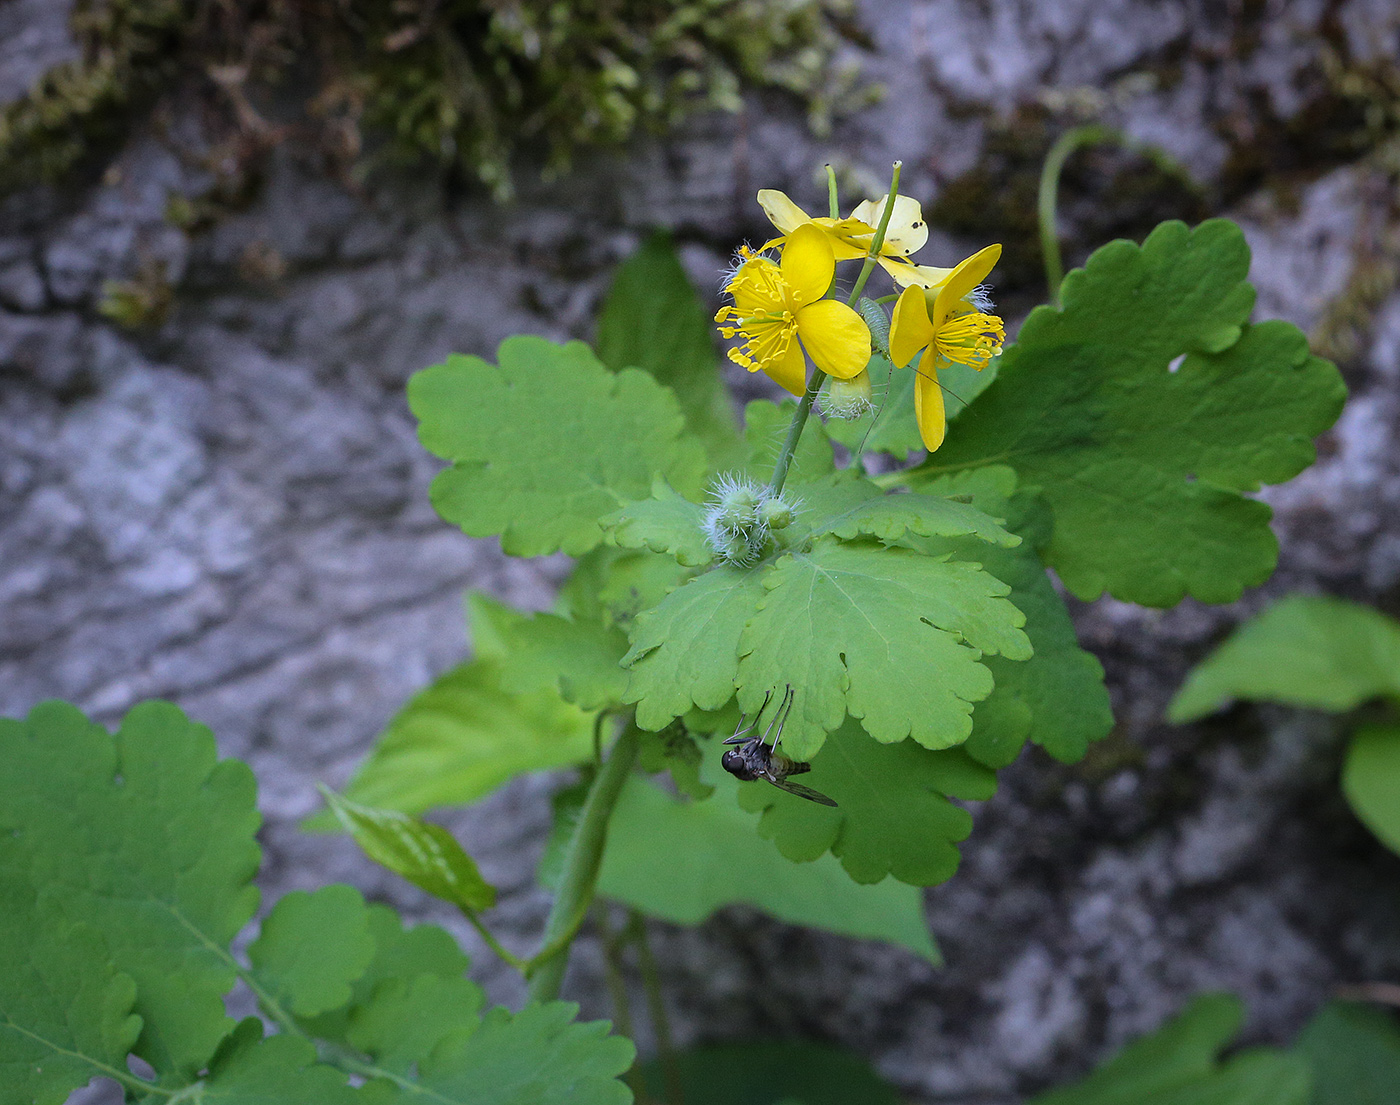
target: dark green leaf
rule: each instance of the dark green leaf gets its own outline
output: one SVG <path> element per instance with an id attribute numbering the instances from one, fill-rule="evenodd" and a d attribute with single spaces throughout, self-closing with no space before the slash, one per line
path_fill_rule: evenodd
<path id="1" fill-rule="evenodd" d="M 1169 607 L 1188 594 L 1211 603 L 1232 601 L 1271 572 L 1278 553 L 1266 506 L 1241 494 L 1289 479 L 1314 460 L 1313 438 L 1333 424 L 1346 393 L 1334 366 L 1309 354 L 1305 337 L 1287 322 L 1246 325 L 1254 293 L 1245 281 L 1250 253 L 1237 226 L 1213 219 L 1193 231 L 1174 221 L 1160 225 L 1141 247 L 1120 240 L 1103 247 L 1062 284 L 1063 311 L 1037 307 L 1000 360 L 997 378 L 958 420 L 955 430 L 922 470 L 931 476 L 995 462 L 1015 467 L 1023 485 L 1041 491 L 1054 513 L 1054 533 L 1044 555 L 1073 593 L 1089 600 L 1106 590 L 1122 600 Z"/>
<path id="2" fill-rule="evenodd" d="M 783 1102 L 805 1105 L 899 1105 L 903 1099 L 861 1057 L 824 1045 L 798 1040 L 714 1045 L 684 1050 L 675 1055 L 686 1105 L 776 1105 Z M 666 1083 L 662 1064 L 655 1060 L 641 1066 L 646 1086 L 657 1100 L 663 1100 Z"/>
<path id="3" fill-rule="evenodd" d="M 313 892 L 293 891 L 281 898 L 261 926 L 258 938 L 249 946 L 248 955 L 261 991 L 271 996 L 283 1008 L 297 1017 L 312 1017 L 342 1006 L 351 999 L 351 984 L 363 974 L 374 954 L 374 941 L 369 928 L 366 904 L 357 889 L 337 884 Z"/>
<path id="4" fill-rule="evenodd" d="M 659 231 L 647 239 L 638 251 L 619 267 L 599 319 L 597 342 L 598 359 L 614 371 L 629 367 L 644 369 L 675 392 L 691 431 L 705 443 L 713 468 L 722 469 L 738 462 L 739 441 L 734 414 L 720 369 L 715 330 L 708 313 L 681 266 L 668 236 Z"/>
<path id="5" fill-rule="evenodd" d="M 1313 1091 L 1310 1105 L 1400 1105 L 1400 1029 L 1393 1014 L 1379 1009 L 1339 1002 L 1325 1006 L 1299 1036 L 1295 1050 L 1311 1064 L 1313 1072 Z"/>
<path id="6" fill-rule="evenodd" d="M 1400 855 L 1400 725 L 1364 726 L 1352 738 L 1347 751 L 1342 773 L 1342 787 L 1349 803 L 1356 814 L 1387 847 Z"/>

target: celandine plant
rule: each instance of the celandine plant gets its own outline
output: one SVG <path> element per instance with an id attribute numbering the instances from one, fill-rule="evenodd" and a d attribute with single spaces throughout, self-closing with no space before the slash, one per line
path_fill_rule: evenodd
<path id="1" fill-rule="evenodd" d="M 1080 647 L 1049 567 L 1073 594 L 1168 607 L 1187 597 L 1226 603 L 1269 576 L 1277 555 L 1267 507 L 1246 494 L 1299 473 L 1344 402 L 1340 377 L 1287 322 L 1250 323 L 1249 252 L 1235 225 L 1163 223 L 1141 245 L 1115 240 L 1064 280 L 1059 308 L 1037 307 L 1009 347 L 985 285 L 1000 250 L 992 245 L 945 270 L 914 262 L 928 235 L 918 203 L 898 193 L 898 168 L 888 194 L 841 218 L 833 183 L 828 215 L 813 219 L 777 191 L 758 196 L 780 236 L 738 257 L 717 322 L 738 364 L 776 379 L 796 400 L 750 403 L 737 427 L 714 356 L 714 331 L 664 239 L 654 239 L 621 269 L 600 321 L 597 346 L 510 337 L 492 362 L 458 355 L 413 377 L 408 394 L 424 446 L 450 463 L 431 487 L 437 512 L 473 536 L 497 536 L 510 556 L 567 553 L 578 560 L 553 612 L 527 615 L 479 595 L 470 602 L 474 659 L 448 672 L 404 707 L 332 810 L 372 857 L 461 909 L 491 947 L 528 979 L 530 1002 L 521 1011 L 487 1010 L 453 941 L 431 925 L 411 929 L 346 886 L 285 896 L 241 956 L 229 946 L 256 909 L 253 780 L 242 764 L 216 761 L 211 737 L 166 704 L 138 707 L 113 737 L 58 703 L 0 727 L 0 753 L 11 774 L 0 800 L 0 1105 L 57 1101 L 95 1075 L 116 1079 L 134 1102 L 625 1102 L 632 1046 L 558 1001 L 571 941 L 592 914 L 611 956 L 634 943 L 644 979 L 655 981 L 643 917 L 694 924 L 725 903 L 745 902 L 787 921 L 895 943 L 935 960 L 919 894 L 953 875 L 972 819 L 953 799 L 984 799 L 1027 741 L 1070 763 L 1112 725 L 1101 665 Z M 511 952 L 487 923 L 495 895 L 461 845 L 420 813 L 479 800 L 519 773 L 563 768 L 577 776 L 555 799 L 555 833 L 539 874 L 555 901 L 535 952 Z M 1238 1013 L 1215 1004 L 1201 1070 L 1210 1076 Z M 232 1023 L 222 999 L 235 984 L 250 990 L 263 1016 Z M 620 934 L 597 896 L 633 911 Z M 863 296 L 878 267 L 893 283 L 881 299 Z"/>

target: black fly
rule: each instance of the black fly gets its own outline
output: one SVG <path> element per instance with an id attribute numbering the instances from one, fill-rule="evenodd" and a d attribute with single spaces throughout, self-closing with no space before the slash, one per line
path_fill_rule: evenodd
<path id="1" fill-rule="evenodd" d="M 783 727 L 795 699 L 793 688 L 789 684 L 775 715 L 761 736 L 757 735 L 757 726 L 772 697 L 772 691 L 767 695 L 751 726 L 745 727 L 746 715 L 742 715 L 734 734 L 722 743 L 741 747 L 725 751 L 721 761 L 723 768 L 743 781 L 752 781 L 761 778 L 784 791 L 829 807 L 836 807 L 837 803 L 814 789 L 789 781 L 789 776 L 810 771 L 810 763 L 797 761 L 777 751 Z M 768 740 L 770 732 L 774 735 L 770 744 Z"/>

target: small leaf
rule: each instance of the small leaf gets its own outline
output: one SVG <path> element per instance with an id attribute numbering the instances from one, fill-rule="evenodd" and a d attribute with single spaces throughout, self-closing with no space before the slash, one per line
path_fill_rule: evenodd
<path id="1" fill-rule="evenodd" d="M 620 511 L 601 520 L 619 547 L 630 549 L 647 549 L 653 552 L 672 555 L 682 566 L 695 567 L 707 565 L 714 559 L 714 554 L 703 532 L 705 509 L 683 498 L 662 481 L 658 480 L 652 491 L 652 498 L 630 503 Z"/>
<path id="2" fill-rule="evenodd" d="M 680 801 L 636 776 L 628 780 L 613 814 L 598 887 L 601 894 L 628 904 L 649 915 L 681 924 L 697 924 L 723 905 L 748 904 L 780 920 L 861 938 L 878 939 L 900 945 L 933 962 L 939 961 L 925 922 L 920 892 L 890 879 L 873 887 L 854 884 L 830 856 L 812 863 L 794 864 L 754 833 L 757 817 L 738 808 L 733 797 L 739 782 L 712 764 L 702 777 L 717 788 L 713 798 L 696 802 Z"/>
<path id="3" fill-rule="evenodd" d="M 446 829 L 400 812 L 367 807 L 321 787 L 321 792 L 342 824 L 370 858 L 435 896 L 468 912 L 477 912 L 490 908 L 496 901 L 496 890 L 482 878 L 476 864 Z"/>
<path id="4" fill-rule="evenodd" d="M 1242 1014 L 1238 1000 L 1226 994 L 1210 994 L 1195 998 L 1184 1012 L 1154 1033 L 1134 1042 L 1080 1083 L 1036 1097 L 1028 1105 L 1308 1105 L 1310 1082 L 1307 1064 L 1299 1057 L 1264 1048 L 1239 1053 L 1224 1061 L 1218 1057 L 1238 1032 Z"/>
<path id="5" fill-rule="evenodd" d="M 1400 855 L 1400 725 L 1365 726 L 1355 733 L 1348 747 L 1342 771 L 1342 789 L 1354 812 L 1389 849 Z"/>
<path id="6" fill-rule="evenodd" d="M 1385 1011 L 1347 1003 L 1335 1002 L 1324 1007 L 1304 1029 L 1294 1049 L 1311 1064 L 1313 1072 L 1313 1092 L 1310 1105 L 1400 1105 L 1400 1026 L 1393 1015 Z"/>
<path id="7" fill-rule="evenodd" d="M 698 443 L 683 435 L 683 419 L 674 395 L 645 373 L 632 369 L 610 373 L 581 342 L 556 345 L 535 336 L 509 337 L 498 349 L 499 368 L 475 357 L 454 356 L 414 375 L 407 390 L 424 448 L 453 464 L 434 479 L 430 497 L 441 516 L 473 536 L 500 535 L 503 549 L 511 555 L 535 556 L 561 550 L 577 556 L 600 544 L 604 535 L 597 518 L 648 494 L 658 472 L 683 491 L 698 491 L 705 467 Z"/>
<path id="8" fill-rule="evenodd" d="M 594 621 L 577 621 L 552 614 L 526 615 L 513 611 L 508 625 L 502 625 L 501 688 L 509 694 L 526 695 L 549 689 L 587 711 L 619 706 L 626 682 L 626 674 L 618 664 L 629 645 L 621 629 L 605 627 Z"/>
<path id="9" fill-rule="evenodd" d="M 374 953 L 374 941 L 369 929 L 366 904 L 357 889 L 337 884 L 313 892 L 293 891 L 281 898 L 261 926 L 258 938 L 249 946 L 248 955 L 261 988 L 297 1017 L 312 1017 L 344 1005 L 351 998 L 351 985 L 366 969 Z"/>
<path id="10" fill-rule="evenodd" d="M 714 788 L 700 781 L 700 771 L 703 754 L 695 739 L 680 722 L 675 722 L 658 732 L 640 731 L 638 765 L 642 771 L 651 774 L 667 771 L 680 795 L 699 800 L 709 797 Z"/>
<path id="11" fill-rule="evenodd" d="M 828 534 L 847 540 L 870 535 L 885 543 L 897 542 L 906 535 L 953 537 L 970 536 L 1004 548 L 1016 547 L 1022 539 L 1007 531 L 1001 521 L 964 502 L 955 501 L 937 494 L 902 493 L 886 494 L 868 480 L 848 480 L 830 485 L 804 488 L 802 522 L 815 535 Z"/>
<path id="12" fill-rule="evenodd" d="M 1400 695 L 1400 624 L 1371 608 L 1331 597 L 1297 595 L 1280 600 L 1262 614 L 1240 627 L 1226 642 L 1195 667 L 1167 710 L 1170 721 L 1184 723 L 1207 715 L 1233 699 L 1268 701 L 1336 712 L 1351 710 L 1371 698 Z"/>
<path id="13" fill-rule="evenodd" d="M 997 378 L 964 413 L 923 471 L 932 476 L 997 462 L 1015 467 L 1023 485 L 1038 488 L 1054 514 L 1054 532 L 1044 556 L 1074 594 L 1088 601 L 1107 591 L 1119 599 L 1153 606 L 1171 606 L 1188 594 L 1207 602 L 1228 602 L 1269 576 L 1278 555 L 1267 506 L 1242 494 L 1292 478 L 1316 457 L 1312 440 L 1335 422 L 1346 394 L 1335 366 L 1309 354 L 1305 335 L 1284 321 L 1247 325 L 1254 290 L 1245 282 L 1250 254 L 1238 226 L 1213 219 L 1192 230 L 1177 221 L 1159 225 L 1141 247 L 1119 240 L 1102 247 L 1062 284 L 1063 311 L 1038 307 L 999 359 Z"/>
<path id="14" fill-rule="evenodd" d="M 1022 614 L 1004 597 L 1010 589 L 972 563 L 946 561 L 900 548 L 883 548 L 823 541 L 807 553 L 782 557 L 762 578 L 764 593 L 740 640 L 739 703 L 748 713 L 758 712 L 767 694 L 792 684 L 797 696 L 783 733 L 784 751 L 800 760 L 811 759 L 849 711 L 875 739 L 891 743 L 909 737 L 932 749 L 960 744 L 970 734 L 972 706 L 992 692 L 993 679 L 981 660 L 984 653 L 998 653 L 1016 661 L 1032 655 Z M 696 706 L 713 709 L 721 702 L 696 702 Z"/>
<path id="15" fill-rule="evenodd" d="M 362 1100 L 360 1093 L 349 1086 L 345 1073 L 333 1067 L 319 1063 L 314 1044 L 287 1034 L 263 1038 L 250 1033 L 222 1051 L 208 1073 L 188 1099 L 206 1105 L 341 1105 L 354 1105 Z"/>
<path id="16" fill-rule="evenodd" d="M 734 414 L 720 368 L 714 329 L 706 309 L 681 266 L 667 234 L 657 231 L 618 269 L 599 318 L 597 341 L 598 358 L 614 371 L 628 367 L 641 368 L 675 392 L 690 429 L 705 443 L 713 468 L 722 469 L 738 462 L 739 439 Z"/>
<path id="17" fill-rule="evenodd" d="M 501 662 L 485 658 L 452 668 L 412 699 L 390 723 L 344 792 L 347 798 L 375 807 L 419 813 L 434 807 L 472 803 L 519 774 L 569 766 L 592 756 L 593 715 L 565 702 L 553 690 L 514 696 L 501 689 Z M 335 827 L 326 817 L 311 821 L 312 828 L 323 830 Z"/>

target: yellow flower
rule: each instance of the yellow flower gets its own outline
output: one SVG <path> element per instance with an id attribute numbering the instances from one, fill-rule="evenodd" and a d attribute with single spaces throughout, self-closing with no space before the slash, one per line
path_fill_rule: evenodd
<path id="1" fill-rule="evenodd" d="M 889 196 L 876 201 L 863 201 L 847 219 L 809 216 L 784 193 L 778 190 L 764 189 L 757 194 L 758 202 L 770 220 L 783 236 L 766 245 L 780 243 L 802 225 L 815 225 L 829 237 L 837 262 L 866 257 Z M 913 267 L 905 259 L 926 244 L 928 233 L 919 202 L 908 196 L 898 195 L 895 200 L 878 261 L 891 274 Z"/>
<path id="2" fill-rule="evenodd" d="M 822 371 L 841 380 L 851 378 L 867 367 L 871 350 L 869 328 L 856 311 L 840 301 L 822 298 L 831 285 L 836 262 L 826 234 L 816 227 L 800 226 L 788 237 L 779 262 L 741 250 L 744 258 L 726 288 L 735 303 L 718 311 L 715 320 L 724 338 L 743 337 L 742 345 L 729 351 L 729 358 L 752 372 L 762 370 L 792 394 L 802 396 L 806 386 L 806 363 L 803 350 Z"/>
<path id="3" fill-rule="evenodd" d="M 957 265 L 935 290 L 916 285 L 907 287 L 898 300 L 893 313 L 889 345 L 892 362 L 901 366 L 910 364 L 922 349 L 915 385 L 915 413 L 922 440 L 929 451 L 935 451 L 943 442 L 946 430 L 944 403 L 937 377 L 938 366 L 953 363 L 969 365 L 980 371 L 1001 349 L 1004 339 L 1004 324 L 998 316 L 977 309 L 974 291 L 998 261 L 1002 247 L 995 245 L 982 250 Z"/>

